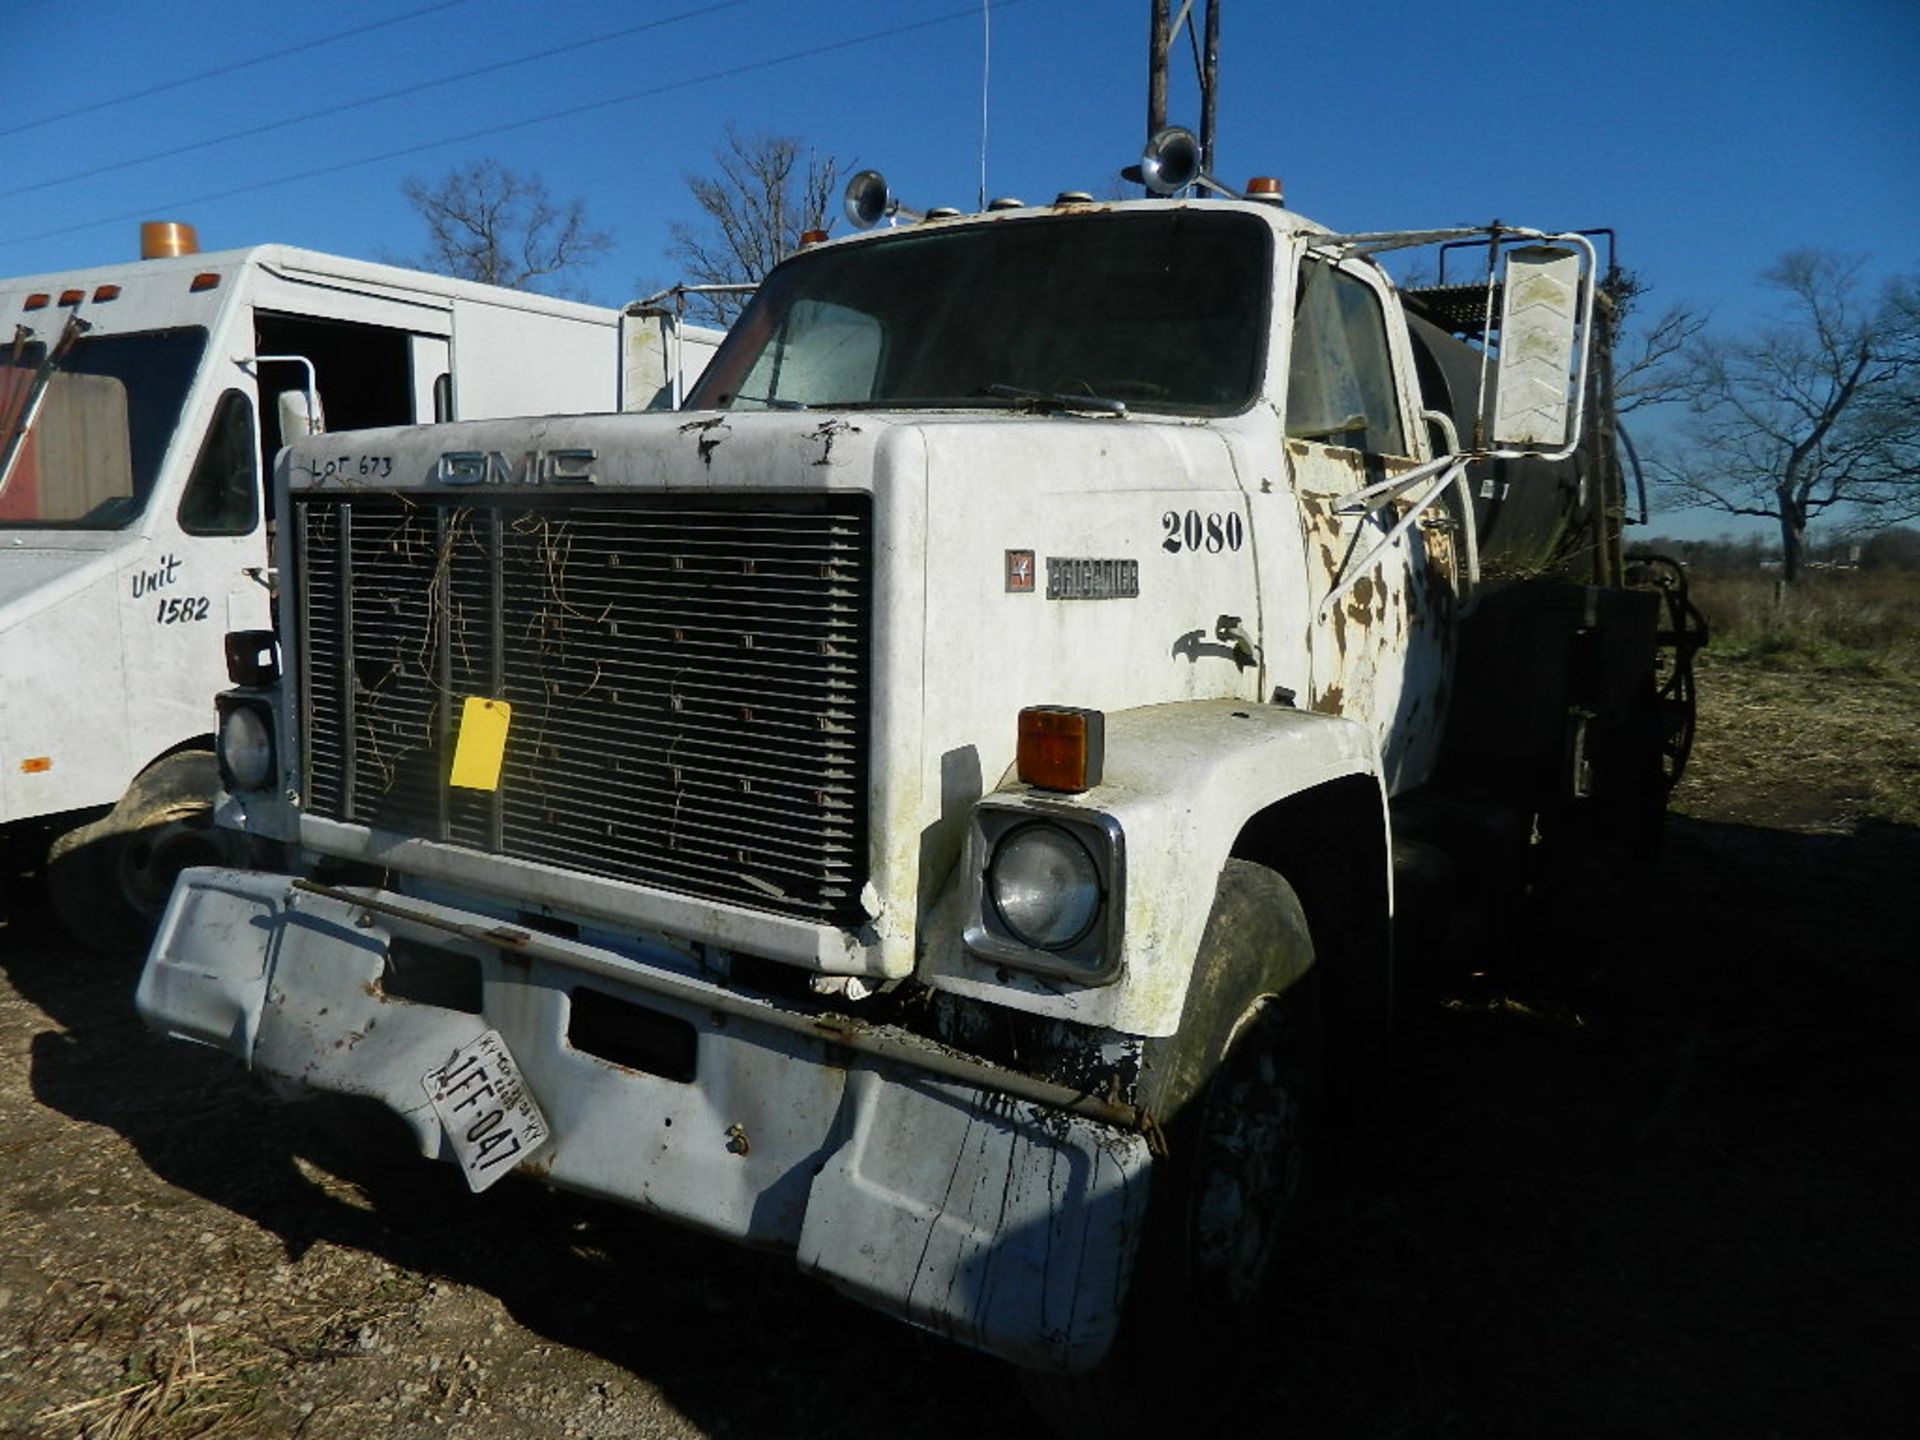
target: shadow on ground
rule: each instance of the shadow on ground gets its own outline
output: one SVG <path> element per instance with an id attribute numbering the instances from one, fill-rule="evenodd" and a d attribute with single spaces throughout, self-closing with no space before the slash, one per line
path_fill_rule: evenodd
<path id="1" fill-rule="evenodd" d="M 1407 1019 L 1379 1112 L 1343 1139 L 1320 1227 L 1276 1300 L 1273 1361 L 1248 1374 L 1164 1377 L 1170 1398 L 1193 1384 L 1234 1390 L 1236 1418 L 1220 1432 L 1330 1436 L 1867 1436 L 1902 1433 L 1920 1326 L 1920 1176 L 1906 1122 L 1920 1084 L 1920 992 L 1906 891 L 1920 875 L 1920 831 L 1883 825 L 1831 837 L 1676 819 L 1656 876 L 1562 899 L 1526 924 L 1518 955 L 1439 986 L 1444 999 Z M 36 1037 L 31 1086 L 41 1104 L 124 1135 L 159 1176 L 269 1229 L 294 1256 L 323 1239 L 495 1293 L 521 1324 L 553 1342 L 600 1355 L 652 1381 L 703 1430 L 753 1436 L 1022 1434 L 1029 1426 L 1008 1373 L 840 1300 L 788 1265 L 516 1181 L 476 1200 L 449 1168 L 392 1171 L 290 1119 L 221 1058 L 147 1036 L 130 1009 L 136 961 L 77 967 L 31 903 L 19 902 L 3 935 L 12 983 L 65 1030 Z M 372 1212 L 334 1200 L 299 1172 L 296 1155 L 367 1185 Z"/>

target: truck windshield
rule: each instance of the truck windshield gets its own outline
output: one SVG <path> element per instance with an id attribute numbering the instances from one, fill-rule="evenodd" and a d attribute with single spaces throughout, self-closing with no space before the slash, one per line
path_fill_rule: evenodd
<path id="1" fill-rule="evenodd" d="M 1253 402 L 1262 372 L 1271 281 L 1269 229 L 1251 214 L 1194 210 L 1109 211 L 902 231 L 870 243 L 801 254 L 772 272 L 690 396 L 687 408 L 1019 408 L 1086 398 L 1093 408 L 1211 416 L 1238 412 Z"/>
<path id="2" fill-rule="evenodd" d="M 207 332 L 198 326 L 167 330 L 80 338 L 49 377 L 37 408 L 31 405 L 47 342 L 38 338 L 0 345 L 0 454 L 23 424 L 28 428 L 13 447 L 15 458 L 0 494 L 0 529 L 31 528 L 119 529 L 129 524 L 144 510 L 206 344 Z"/>

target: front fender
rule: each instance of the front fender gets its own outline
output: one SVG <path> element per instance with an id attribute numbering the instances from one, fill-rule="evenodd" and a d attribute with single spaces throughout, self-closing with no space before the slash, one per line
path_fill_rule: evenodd
<path id="1" fill-rule="evenodd" d="M 1386 807 L 1378 753 L 1370 731 L 1347 719 L 1228 699 L 1163 704 L 1107 714 L 1103 783 L 1076 796 L 1035 790 L 1009 778 L 978 806 L 1046 813 L 1070 809 L 1110 818 L 1124 835 L 1123 922 L 1118 966 L 1110 983 L 1087 986 L 978 959 L 961 942 L 981 853 L 972 845 L 936 905 L 921 962 L 921 978 L 934 988 L 1055 1018 L 1146 1036 L 1174 1034 L 1220 873 L 1247 821 L 1278 802 L 1337 779 L 1365 776 Z"/>

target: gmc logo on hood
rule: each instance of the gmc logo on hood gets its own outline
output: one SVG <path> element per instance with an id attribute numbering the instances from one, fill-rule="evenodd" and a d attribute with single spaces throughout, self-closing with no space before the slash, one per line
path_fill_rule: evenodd
<path id="1" fill-rule="evenodd" d="M 497 484 L 501 485 L 596 484 L 592 467 L 597 455 L 593 448 L 528 451 L 517 457 L 494 451 L 442 452 L 432 475 L 436 482 L 449 485 Z"/>

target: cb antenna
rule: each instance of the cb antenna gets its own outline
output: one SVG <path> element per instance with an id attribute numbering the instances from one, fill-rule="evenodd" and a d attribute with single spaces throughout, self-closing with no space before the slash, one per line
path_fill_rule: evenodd
<path id="1" fill-rule="evenodd" d="M 982 212 L 987 208 L 988 174 L 989 96 L 991 56 L 991 17 L 992 0 L 982 0 L 983 46 L 980 129 L 980 178 L 978 207 Z"/>

